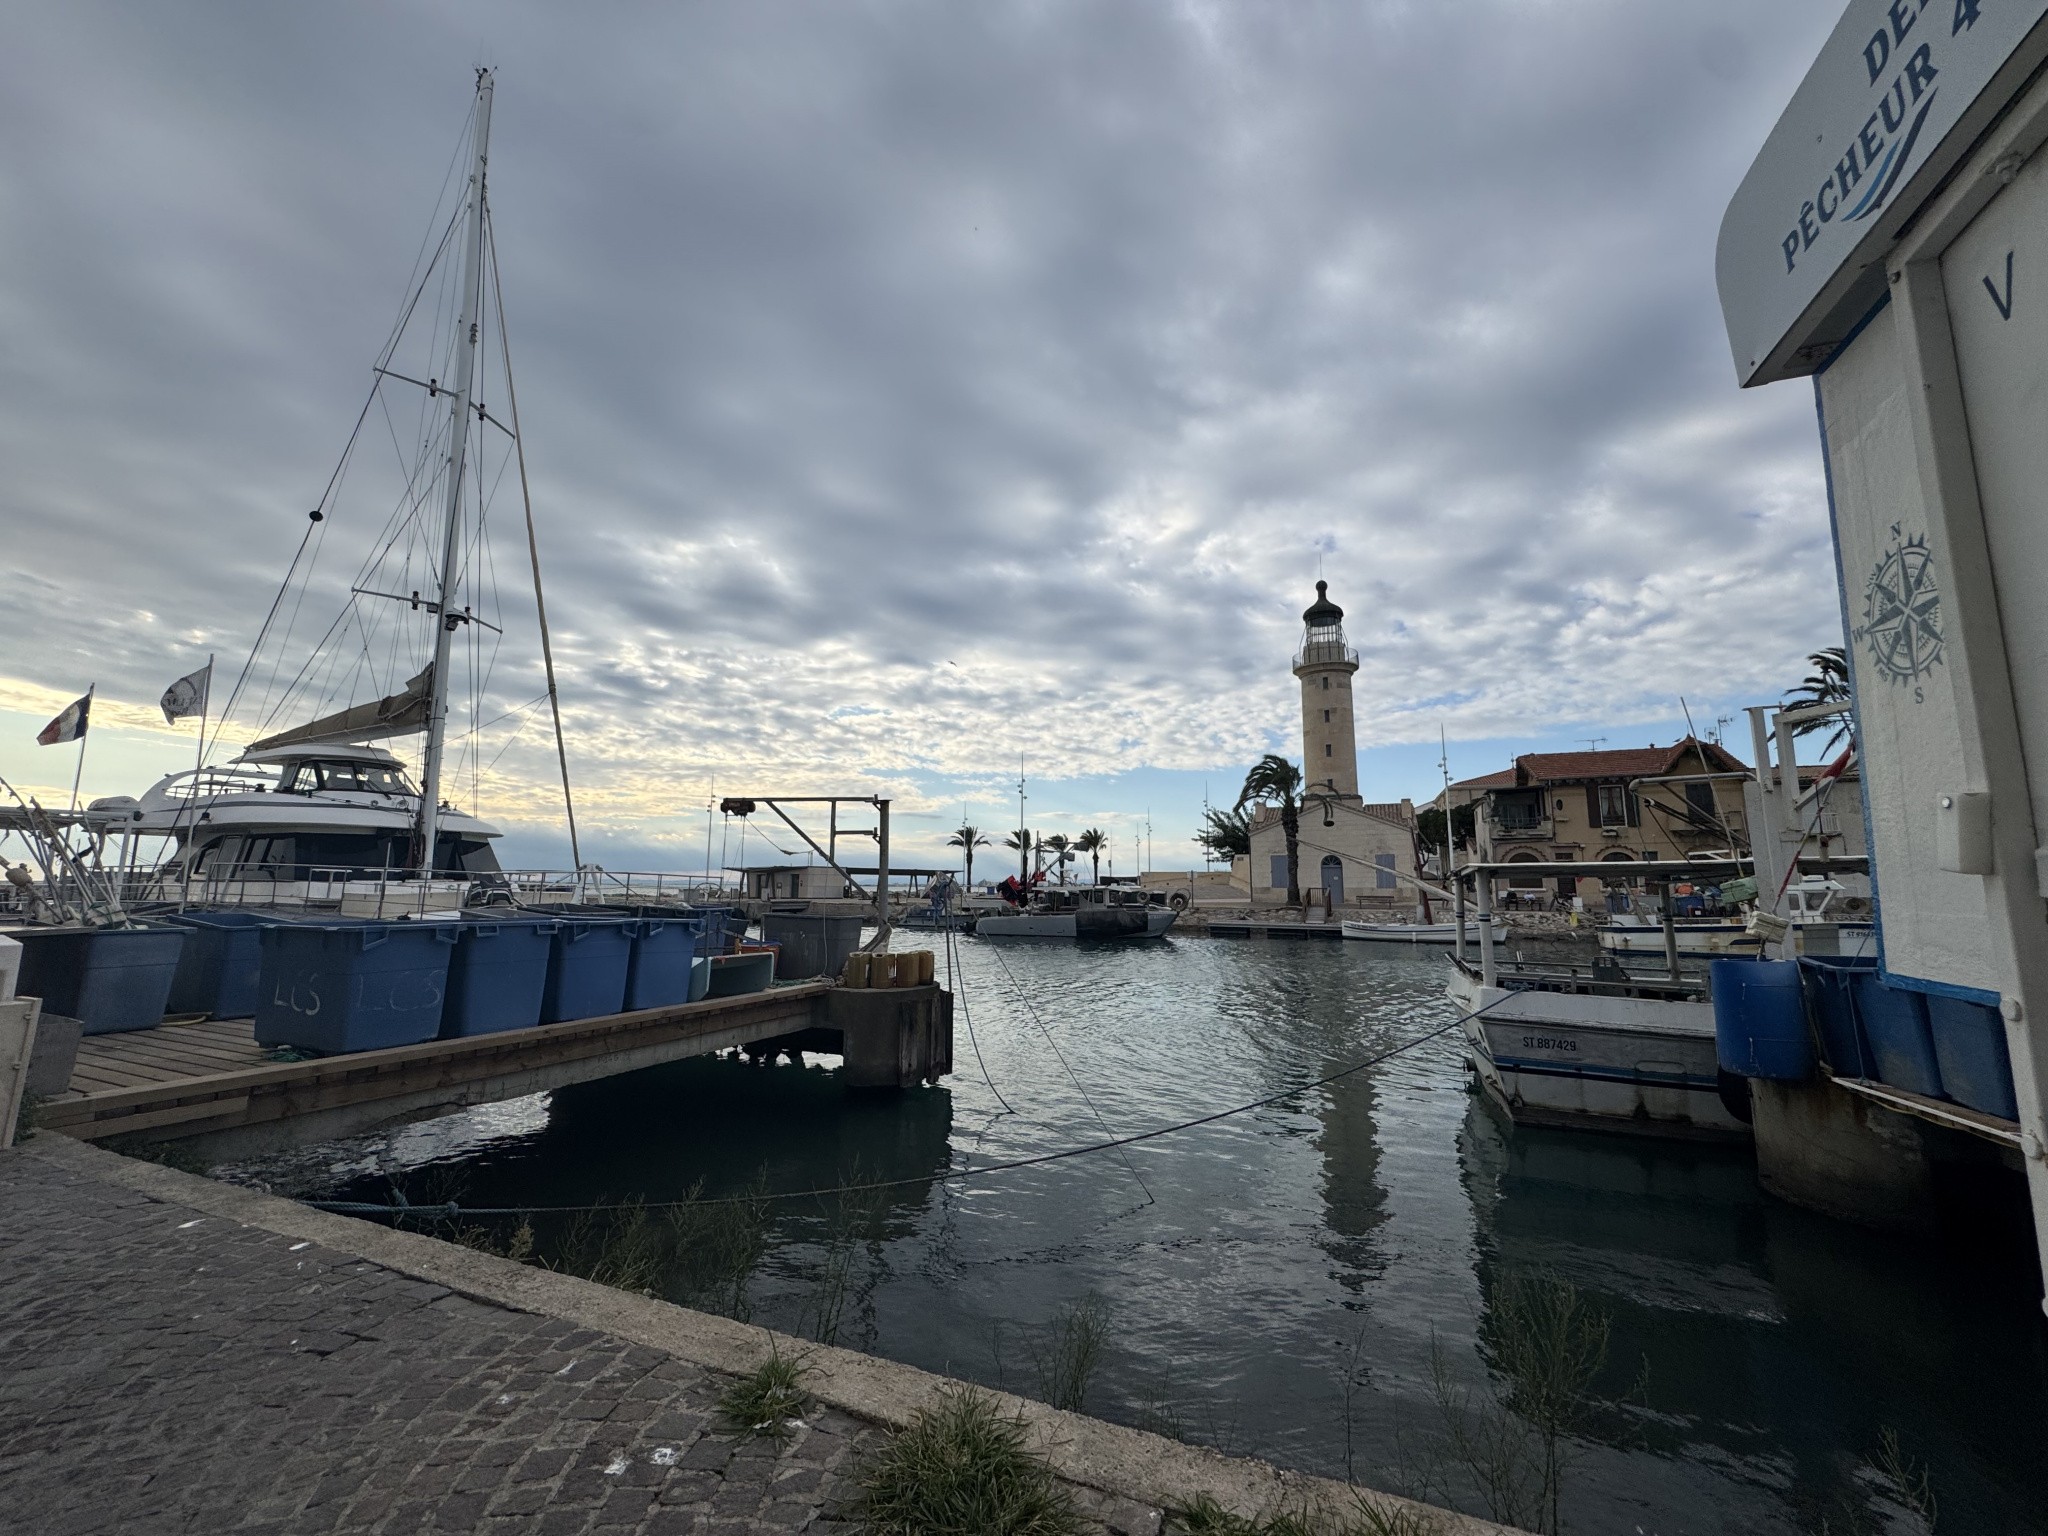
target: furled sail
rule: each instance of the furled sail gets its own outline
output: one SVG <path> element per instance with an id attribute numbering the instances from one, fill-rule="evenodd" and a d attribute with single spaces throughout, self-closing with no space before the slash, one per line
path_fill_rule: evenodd
<path id="1" fill-rule="evenodd" d="M 432 664 L 410 680 L 403 691 L 374 701 L 358 705 L 259 740 L 246 749 L 249 754 L 282 747 L 318 743 L 359 742 L 418 733 L 426 729 L 430 712 Z"/>

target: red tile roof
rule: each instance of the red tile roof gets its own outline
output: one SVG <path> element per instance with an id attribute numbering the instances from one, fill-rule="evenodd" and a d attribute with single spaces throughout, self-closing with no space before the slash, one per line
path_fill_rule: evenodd
<path id="1" fill-rule="evenodd" d="M 1449 787 L 1453 790 L 1480 790 L 1494 788 L 1511 787 L 1516 781 L 1516 771 L 1513 767 L 1494 773 L 1455 782 Z"/>
<path id="2" fill-rule="evenodd" d="M 1520 784 L 1543 784 L 1594 779 L 1616 779 L 1660 776 L 1682 771 L 1696 746 L 1711 771 L 1742 772 L 1746 766 L 1717 744 L 1697 742 L 1690 736 L 1669 747 L 1568 753 L 1526 754 L 1517 758 L 1512 782 Z"/>

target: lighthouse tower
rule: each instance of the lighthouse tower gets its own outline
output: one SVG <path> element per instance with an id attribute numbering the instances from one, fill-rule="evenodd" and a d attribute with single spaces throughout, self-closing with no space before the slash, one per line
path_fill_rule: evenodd
<path id="1" fill-rule="evenodd" d="M 1292 667 L 1302 689 L 1305 794 L 1359 800 L 1355 729 L 1351 680 L 1359 666 L 1356 652 L 1347 645 L 1342 625 L 1343 609 L 1327 598 L 1327 581 L 1316 582 L 1316 601 L 1304 613 L 1304 637 Z"/>

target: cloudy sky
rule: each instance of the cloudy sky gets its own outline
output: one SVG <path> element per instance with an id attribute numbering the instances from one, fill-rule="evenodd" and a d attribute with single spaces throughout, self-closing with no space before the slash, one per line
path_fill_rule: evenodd
<path id="1" fill-rule="evenodd" d="M 898 800 L 898 858 L 934 856 L 947 826 L 1014 826 L 1020 767 L 1040 830 L 1108 829 L 1124 870 L 1150 817 L 1155 865 L 1181 866 L 1204 794 L 1224 801 L 1262 750 L 1300 751 L 1290 654 L 1320 570 L 1360 650 L 1361 760 L 1369 798 L 1433 793 L 1440 727 L 1459 777 L 1505 765 L 1514 751 L 1657 740 L 1777 696 L 1840 631 L 1810 390 L 1735 388 L 1712 283 L 1713 236 L 1729 195 L 1841 9 L 1836 0 L 1460 0 L 1261 4 L 1082 3 L 266 4 L 0 4 L 0 613 L 0 776 L 67 796 L 74 749 L 34 747 L 34 731 L 89 683 L 100 689 L 85 792 L 130 793 L 191 760 L 193 736 L 153 712 L 165 684 L 218 653 L 224 684 L 241 669 L 361 406 L 472 106 L 473 65 L 497 68 L 491 197 L 587 852 L 618 867 L 701 864 L 709 792 L 887 792 Z M 500 484 L 496 548 L 506 632 L 463 791 L 509 828 L 521 863 L 562 857 L 515 503 Z M 322 630 L 392 508 L 370 489 L 334 505 L 295 635 Z"/>

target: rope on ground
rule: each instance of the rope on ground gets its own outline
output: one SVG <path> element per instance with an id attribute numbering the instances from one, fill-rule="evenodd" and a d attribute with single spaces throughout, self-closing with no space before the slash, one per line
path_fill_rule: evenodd
<path id="1" fill-rule="evenodd" d="M 646 1210 L 742 1203 L 758 1199 L 791 1200 L 960 1181 L 1044 1165 L 1151 1141 L 1276 1105 L 1389 1061 L 1452 1031 L 1509 1000 L 1513 994 L 1507 994 L 1387 1050 L 1310 1081 L 1249 1102 L 1191 1119 L 1124 1137 L 1001 1162 L 910 1177 L 768 1194 L 659 1202 L 616 1202 L 552 1206 L 464 1207 L 451 1203 L 439 1206 L 399 1206 L 360 1202 L 305 1200 L 298 1203 L 314 1208 L 347 1215 L 409 1214 L 451 1219 L 462 1216 L 508 1216 L 603 1213 L 625 1209 Z"/>

